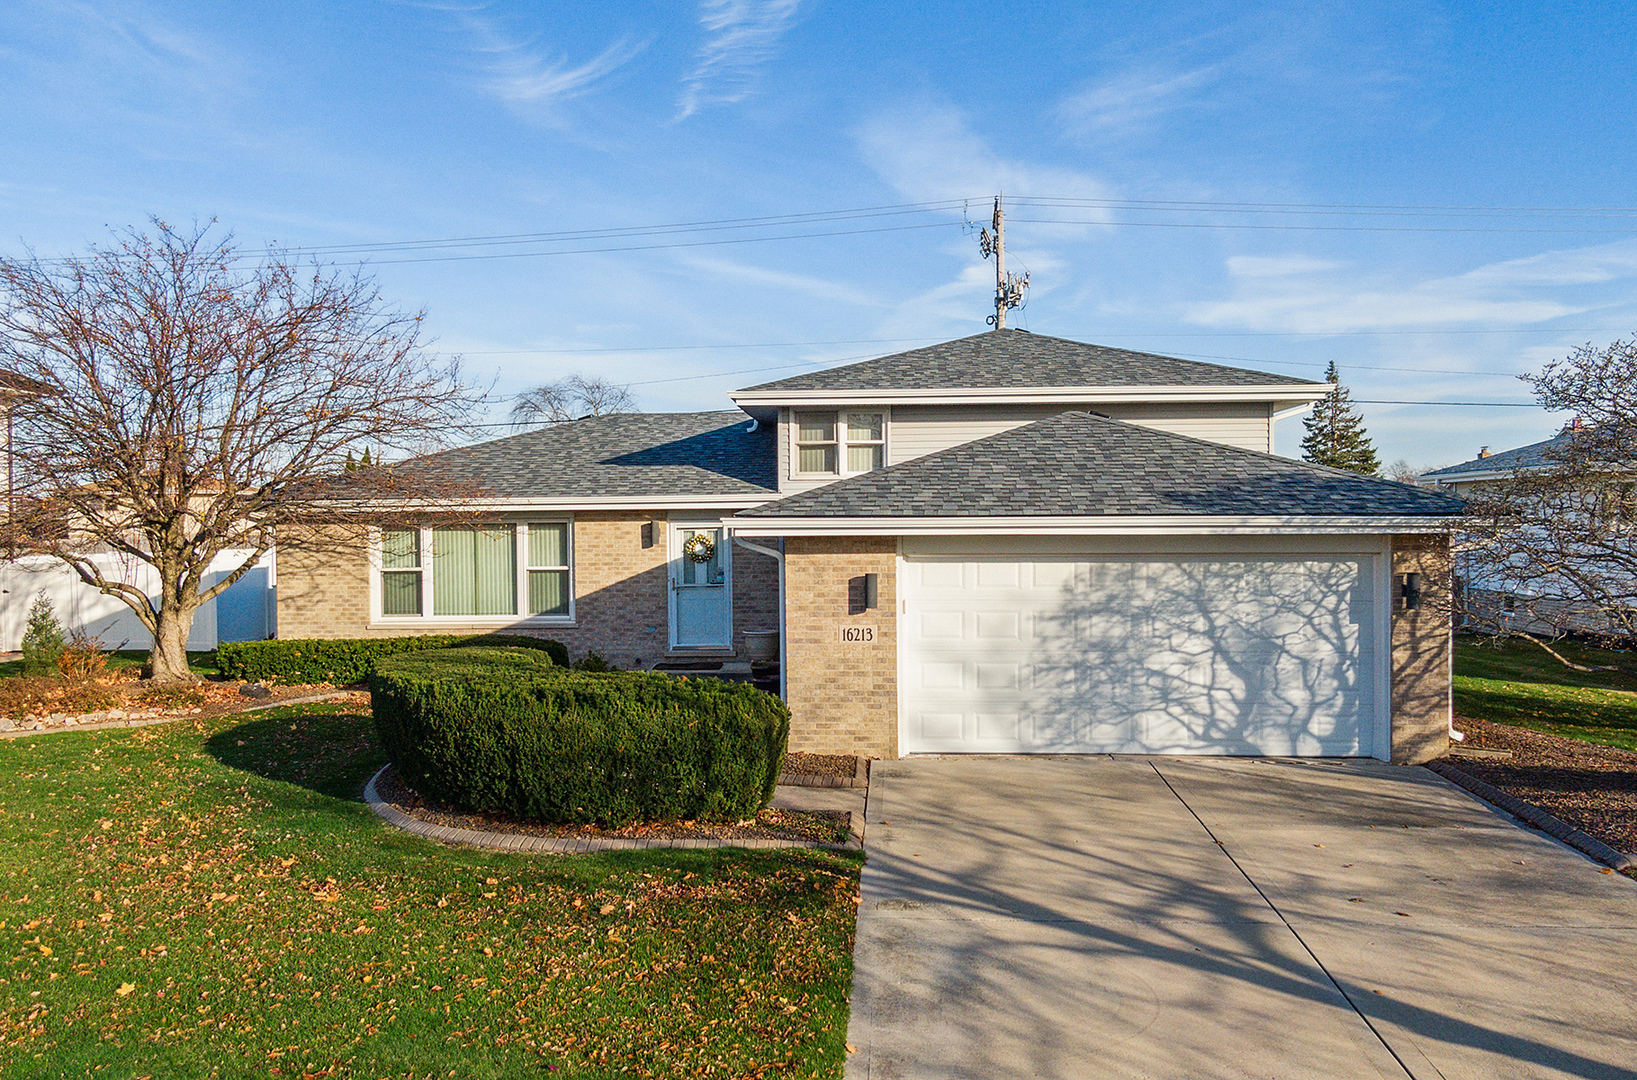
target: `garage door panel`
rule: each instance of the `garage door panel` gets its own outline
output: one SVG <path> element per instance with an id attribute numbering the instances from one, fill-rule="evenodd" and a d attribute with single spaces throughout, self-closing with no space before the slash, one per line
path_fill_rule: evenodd
<path id="1" fill-rule="evenodd" d="M 1375 742 L 1372 561 L 1368 556 L 1308 558 L 927 560 L 908 563 L 903 649 L 906 668 L 905 751 L 980 751 L 1328 754 L 1369 753 Z M 947 719 L 958 711 L 963 718 L 957 736 Z M 935 739 L 922 715 L 939 717 Z"/>

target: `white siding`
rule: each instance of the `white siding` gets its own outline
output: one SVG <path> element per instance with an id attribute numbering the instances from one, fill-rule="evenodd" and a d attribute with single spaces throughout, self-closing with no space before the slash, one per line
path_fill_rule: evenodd
<path id="1" fill-rule="evenodd" d="M 889 445 L 890 462 L 895 464 L 1019 427 L 1076 407 L 1098 412 L 1122 421 L 1261 452 L 1272 452 L 1272 414 L 1266 402 L 1250 403 L 1051 405 L 1019 406 L 897 406 L 893 408 Z"/>
<path id="2" fill-rule="evenodd" d="M 1093 411 L 1123 421 L 1214 442 L 1269 453 L 1273 450 L 1273 422 L 1268 402 L 1206 403 L 1068 404 L 928 406 L 897 405 L 890 407 L 886 440 L 888 464 L 897 464 L 1023 426 L 1072 409 Z M 797 478 L 792 475 L 790 440 L 791 409 L 779 409 L 778 471 L 781 494 L 789 495 L 824 486 L 835 478 Z"/>

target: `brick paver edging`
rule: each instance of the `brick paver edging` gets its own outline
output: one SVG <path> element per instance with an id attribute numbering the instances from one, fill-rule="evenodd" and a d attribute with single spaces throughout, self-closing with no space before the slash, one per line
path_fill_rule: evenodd
<path id="1" fill-rule="evenodd" d="M 1428 768 L 1480 798 L 1494 805 L 1594 859 L 1616 870 L 1637 867 L 1637 857 L 1621 853 L 1602 841 L 1570 825 L 1541 808 L 1516 797 L 1446 762 L 1436 761 L 1427 764 Z"/>
<path id="2" fill-rule="evenodd" d="M 47 735 L 55 733 L 133 728 L 137 728 L 169 723 L 198 716 L 193 713 L 181 713 L 169 716 L 101 721 L 87 724 L 57 725 L 35 729 L 17 729 L 0 733 L 0 739 L 11 739 Z M 321 702 L 349 696 L 355 691 L 336 691 L 251 705 L 212 717 L 232 716 L 285 706 Z"/>
<path id="3" fill-rule="evenodd" d="M 439 841 L 504 851 L 539 852 L 551 854 L 575 854 L 622 850 L 733 848 L 758 849 L 808 848 L 842 851 L 862 849 L 862 842 L 855 838 L 843 843 L 770 839 L 547 837 L 457 828 L 422 821 L 383 801 L 377 793 L 376 782 L 390 766 L 384 766 L 367 782 L 364 793 L 365 801 L 373 811 L 387 822 L 412 834 Z"/>
<path id="4" fill-rule="evenodd" d="M 851 777 L 843 777 L 828 775 L 782 773 L 778 781 L 779 786 L 834 788 L 868 788 L 868 759 L 861 756 L 856 758 L 855 774 Z"/>

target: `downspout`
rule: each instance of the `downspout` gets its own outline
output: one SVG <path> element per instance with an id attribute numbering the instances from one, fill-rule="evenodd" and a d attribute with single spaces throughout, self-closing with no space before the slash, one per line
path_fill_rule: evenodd
<path id="1" fill-rule="evenodd" d="M 735 534 L 733 538 L 736 543 L 747 549 L 774 559 L 778 566 L 778 614 L 780 681 L 780 700 L 787 700 L 787 667 L 785 575 L 784 552 L 745 539 Z"/>

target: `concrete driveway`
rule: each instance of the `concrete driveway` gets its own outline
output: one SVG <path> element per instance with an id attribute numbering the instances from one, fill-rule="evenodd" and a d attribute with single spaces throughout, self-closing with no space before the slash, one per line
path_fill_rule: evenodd
<path id="1" fill-rule="evenodd" d="M 876 762 L 868 800 L 868 855 L 859 917 L 848 1078 L 1197 1077 L 1637 1077 L 1637 884 L 1504 817 L 1426 770 L 1380 764 L 1159 758 L 963 758 Z"/>

